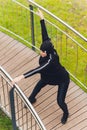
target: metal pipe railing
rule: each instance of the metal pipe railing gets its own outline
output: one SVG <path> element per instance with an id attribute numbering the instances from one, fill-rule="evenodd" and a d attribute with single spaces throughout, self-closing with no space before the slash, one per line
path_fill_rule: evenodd
<path id="1" fill-rule="evenodd" d="M 7 81 L 5 82 L 8 82 L 12 88 L 10 91 L 10 96 L 11 94 L 10 99 L 11 101 L 11 98 L 15 100 L 14 97 L 14 95 L 13 95 L 15 91 L 18 95 L 22 100 L 29 110 L 34 118 L 38 125 L 41 130 L 46 130 L 46 129 L 38 115 L 29 101 L 22 91 L 19 87 L 19 86 L 15 84 L 14 88 L 14 90 L 12 85 L 11 82 L 9 82 L 13 80 L 9 74 L 0 66 L 0 70 L 10 81 L 9 81 L 6 79 L 5 78 L 5 77 L 3 78 Z M 15 115 L 13 115 L 13 122 L 15 118 Z M 14 121 L 13 123 L 13 127 L 15 125 Z M 12 114 L 14 114 L 13 110 L 11 113 Z M 12 104 L 13 106 L 10 107 L 12 108 L 14 105 L 13 105 L 13 101 Z M 1 75 L 1 74 L 0 73 L 0 75 Z M 3 76 L 2 75 L 2 77 L 3 77 Z M 12 98 L 12 96 L 13 96 L 13 97 Z M 15 108 L 14 109 L 15 111 Z M 15 127 L 16 129 L 16 126 Z M 14 128 L 14 130 L 15 130 L 15 129 Z"/>
<path id="2" fill-rule="evenodd" d="M 77 41 L 64 31 L 57 26 L 48 20 L 46 18 L 45 21 L 46 21 L 50 24 L 55 28 L 64 34 L 69 38 L 81 48 L 86 52 L 87 52 L 87 49 L 83 47 L 85 46 L 82 45 Z"/>

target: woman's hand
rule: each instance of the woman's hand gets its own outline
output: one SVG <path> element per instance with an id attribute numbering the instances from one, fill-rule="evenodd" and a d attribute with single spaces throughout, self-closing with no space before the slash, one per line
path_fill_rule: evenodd
<path id="1" fill-rule="evenodd" d="M 12 83 L 13 85 L 18 82 L 24 78 L 24 75 L 21 75 L 13 79 Z"/>
<path id="2" fill-rule="evenodd" d="M 43 18 L 44 20 L 44 16 L 41 10 L 38 8 L 37 15 L 39 15 L 42 21 Z"/>

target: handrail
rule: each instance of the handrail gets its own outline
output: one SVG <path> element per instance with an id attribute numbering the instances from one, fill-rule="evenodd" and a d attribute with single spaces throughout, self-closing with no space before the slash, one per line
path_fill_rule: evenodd
<path id="1" fill-rule="evenodd" d="M 38 124 L 41 130 L 46 130 L 46 129 L 38 115 L 33 107 L 27 98 L 17 84 L 13 85 L 15 86 L 14 89 L 19 95 L 22 99 L 27 107 L 30 111 L 33 116 Z M 6 75 L 6 78 L 7 76 L 9 80 L 12 81 L 13 80 L 11 76 L 3 69 L 4 68 L 0 66 L 0 70 Z M 11 84 L 9 85 L 13 86 Z M 14 87 L 12 87 L 12 88 L 13 88 Z"/>
<path id="2" fill-rule="evenodd" d="M 87 52 L 87 49 L 85 48 L 74 39 L 68 34 L 64 31 L 62 30 L 57 26 L 46 19 L 45 20 L 57 29 L 59 30 L 69 38 L 73 41 L 86 52 Z"/>
<path id="3" fill-rule="evenodd" d="M 5 77 L 8 77 L 11 82 L 13 80 L 9 74 L 4 70 L 2 66 L 0 66 L 0 70 L 7 76 Z"/>
<path id="4" fill-rule="evenodd" d="M 28 0 L 28 2 L 29 2 L 42 10 L 47 13 L 54 18 L 64 25 L 76 34 L 80 37 L 85 41 L 87 42 L 87 38 L 86 38 L 81 34 L 69 25 L 58 17 L 56 16 L 52 13 L 43 7 L 38 4 L 32 0 Z M 15 1 L 16 0 L 14 0 L 14 1 Z"/>

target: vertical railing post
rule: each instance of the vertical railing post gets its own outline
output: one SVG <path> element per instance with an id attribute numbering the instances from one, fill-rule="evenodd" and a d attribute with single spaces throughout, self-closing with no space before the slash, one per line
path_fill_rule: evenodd
<path id="1" fill-rule="evenodd" d="M 34 15 L 32 11 L 33 11 L 33 6 L 31 5 L 29 5 L 30 11 L 30 16 L 31 28 L 31 32 L 32 42 L 32 46 L 33 44 L 32 49 L 35 50 L 35 48 L 33 46 L 35 46 L 35 41 L 34 28 Z"/>
<path id="2" fill-rule="evenodd" d="M 10 98 L 10 104 L 11 112 L 12 122 L 13 130 L 17 130 L 16 122 L 15 111 L 14 96 L 14 87 L 10 90 L 9 94 Z"/>

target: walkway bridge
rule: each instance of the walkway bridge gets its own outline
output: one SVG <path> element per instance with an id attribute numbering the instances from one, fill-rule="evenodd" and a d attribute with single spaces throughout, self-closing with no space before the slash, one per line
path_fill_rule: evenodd
<path id="1" fill-rule="evenodd" d="M 47 20 L 47 26 L 51 26 L 53 30 L 49 30 L 50 36 L 56 33 L 56 34 L 53 40 L 56 44 L 54 45 L 59 53 L 62 64 L 64 64 L 69 72 L 71 76 L 71 81 L 70 84 L 66 99 L 69 108 L 70 114 L 68 121 L 65 125 L 62 125 L 60 121 L 62 116 L 62 112 L 57 104 L 56 99 L 58 86 L 46 86 L 37 96 L 37 102 L 32 106 L 28 100 L 27 98 L 33 89 L 35 85 L 39 79 L 39 75 L 38 74 L 31 77 L 20 82 L 12 88 L 11 82 L 13 78 L 21 74 L 38 66 L 38 57 L 39 59 L 38 53 L 23 44 L 20 42 L 30 43 L 31 41 L 27 41 L 25 38 L 21 37 L 22 33 L 18 34 L 14 34 L 16 33 L 12 31 L 15 29 L 11 30 L 3 25 L 0 26 L 1 30 L 10 33 L 10 34 L 16 36 L 13 38 L 2 32 L 0 32 L 0 108 L 12 119 L 13 129 L 16 130 L 16 126 L 21 130 L 77 130 L 86 130 L 87 128 L 87 95 L 85 91 L 87 91 L 86 82 L 87 84 L 86 73 L 86 65 L 87 49 L 77 41 L 79 36 L 79 40 L 80 39 L 86 43 L 87 39 L 85 38 L 80 34 L 79 33 L 69 26 L 68 27 L 74 34 L 74 30 L 75 31 L 75 35 L 77 35 L 77 39 L 73 39 L 69 34 L 67 34 L 56 25 L 55 26 Z M 33 42 L 33 44 L 36 39 L 35 45 L 36 44 L 34 49 L 34 45 L 33 45 L 33 49 L 38 50 L 40 50 L 36 47 L 40 40 L 41 39 L 34 37 Z M 27 7 L 25 9 L 22 4 L 16 3 L 17 4 L 15 8 L 15 10 L 17 6 L 24 9 L 29 11 Z M 34 2 L 30 1 L 35 6 L 37 6 L 47 13 L 47 11 L 42 7 L 41 7 Z M 79 59 L 80 55 L 84 55 L 85 59 Z M 75 63 L 73 65 L 69 67 L 69 65 L 72 61 Z M 80 78 L 78 75 L 78 71 L 82 76 L 84 76 Z M 82 64 L 83 68 L 83 69 L 79 71 L 79 69 Z M 37 29 L 39 29 L 39 25 L 35 24 Z M 27 109 L 24 108 L 24 104 L 26 104 L 27 108 Z M 21 38 L 21 42 L 17 39 L 15 38 Z M 58 21 L 57 17 L 55 16 L 53 17 Z M 32 35 L 32 39 L 34 35 L 34 33 L 31 32 Z M 74 80 L 78 85 L 75 84 L 72 80 Z M 48 14 L 52 17 L 52 13 Z M 80 88 L 80 87 L 84 88 L 84 91 Z M 29 38 L 30 37 L 30 33 L 28 33 Z M 67 26 L 66 22 L 64 26 Z M 74 57 L 75 61 L 73 61 L 73 59 Z M 70 67 L 73 67 L 72 71 L 71 68 Z M 20 11 L 23 13 L 23 10 Z M 66 59 L 66 62 L 63 60 Z M 63 24 L 60 20 L 59 21 Z M 34 22 L 37 23 L 37 21 Z M 11 3 L 12 4 L 15 2 Z M 84 65 L 83 63 L 84 60 Z"/>

